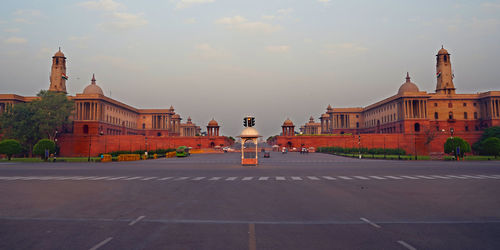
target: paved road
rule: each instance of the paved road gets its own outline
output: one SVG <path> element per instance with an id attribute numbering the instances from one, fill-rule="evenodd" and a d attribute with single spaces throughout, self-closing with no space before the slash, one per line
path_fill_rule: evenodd
<path id="1" fill-rule="evenodd" d="M 195 155 L 191 157 L 120 163 L 58 163 L 16 164 L 0 163 L 0 249 L 500 249 L 500 164 L 496 162 L 426 162 L 367 160 L 352 159 L 323 154 L 283 154 L 273 153 L 270 159 L 262 159 L 258 167 L 240 167 L 238 154 L 210 155 Z"/>

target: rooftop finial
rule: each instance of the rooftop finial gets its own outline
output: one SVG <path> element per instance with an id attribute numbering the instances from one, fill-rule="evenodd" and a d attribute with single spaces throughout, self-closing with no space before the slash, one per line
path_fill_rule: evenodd
<path id="1" fill-rule="evenodd" d="M 444 49 L 444 46 L 442 44 L 442 49 Z"/>
<path id="2" fill-rule="evenodd" d="M 59 45 L 59 53 L 61 51 L 61 47 Z"/>
<path id="3" fill-rule="evenodd" d="M 94 72 L 91 80 L 91 83 L 95 85 L 96 83 L 95 75 Z"/>
<path id="4" fill-rule="evenodd" d="M 406 82 L 410 82 L 410 79 L 409 72 L 407 72 L 406 81 Z"/>

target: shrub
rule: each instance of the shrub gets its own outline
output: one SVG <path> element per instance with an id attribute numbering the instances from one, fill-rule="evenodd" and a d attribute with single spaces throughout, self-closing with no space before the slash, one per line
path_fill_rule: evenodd
<path id="1" fill-rule="evenodd" d="M 41 156 L 43 158 L 45 158 L 45 150 L 49 150 L 49 154 L 51 154 L 55 153 L 56 147 L 55 142 L 51 140 L 47 139 L 42 139 L 36 143 L 33 149 L 33 154 Z"/>
<path id="2" fill-rule="evenodd" d="M 499 154 L 500 156 L 500 139 L 496 137 L 490 137 L 481 142 L 481 147 L 483 152 L 489 155 L 491 155 L 495 156 L 495 159 Z"/>
<path id="3" fill-rule="evenodd" d="M 446 141 L 444 145 L 444 152 L 448 154 L 452 154 L 456 155 L 457 153 L 455 149 L 460 148 L 459 156 L 463 157 L 464 153 L 470 152 L 471 148 L 468 142 L 459 137 L 451 137 L 446 140 Z"/>
<path id="4" fill-rule="evenodd" d="M 21 145 L 18 141 L 11 139 L 7 139 L 0 142 L 0 154 L 4 154 L 7 155 L 8 160 L 11 160 L 12 155 L 18 154 L 21 153 L 22 149 Z"/>

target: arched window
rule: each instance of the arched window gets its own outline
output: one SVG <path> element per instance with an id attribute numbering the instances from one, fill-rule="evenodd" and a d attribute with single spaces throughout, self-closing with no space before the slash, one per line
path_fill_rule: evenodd
<path id="1" fill-rule="evenodd" d="M 437 119 L 438 119 L 438 112 L 435 112 L 434 114 L 434 118 Z"/>
<path id="2" fill-rule="evenodd" d="M 89 126 L 88 125 L 84 125 L 83 128 L 83 132 L 84 134 L 88 134 L 89 132 Z"/>
<path id="3" fill-rule="evenodd" d="M 478 113 L 476 112 L 474 112 L 474 119 L 478 119 Z"/>
<path id="4" fill-rule="evenodd" d="M 444 55 L 443 59 L 445 63 L 446 61 L 447 63 L 447 58 L 448 60 L 447 55 Z"/>
<path id="5" fill-rule="evenodd" d="M 453 112 L 450 111 L 449 114 L 449 119 L 453 119 Z"/>
<path id="6" fill-rule="evenodd" d="M 420 124 L 419 123 L 415 123 L 414 126 L 414 130 L 415 132 L 419 132 L 420 130 Z"/>
<path id="7" fill-rule="evenodd" d="M 468 119 L 468 115 L 467 112 L 464 112 L 464 119 Z"/>
<path id="8" fill-rule="evenodd" d="M 142 129 L 145 129 L 145 123 L 142 124 Z"/>

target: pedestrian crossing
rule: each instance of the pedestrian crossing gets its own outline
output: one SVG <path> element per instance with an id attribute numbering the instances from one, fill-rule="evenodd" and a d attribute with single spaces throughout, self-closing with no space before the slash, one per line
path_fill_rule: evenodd
<path id="1" fill-rule="evenodd" d="M 500 175 L 376 175 L 362 176 L 358 175 L 340 176 L 310 176 L 305 176 L 0 176 L 0 181 L 124 181 L 145 181 L 164 182 L 168 181 L 173 182 L 192 181 L 192 182 L 215 181 L 233 182 L 238 181 L 250 182 L 253 181 L 274 181 L 278 182 L 289 181 L 293 182 L 304 181 L 385 181 L 419 180 L 432 181 L 457 180 L 465 180 L 469 179 L 474 180 L 500 180 Z"/>

